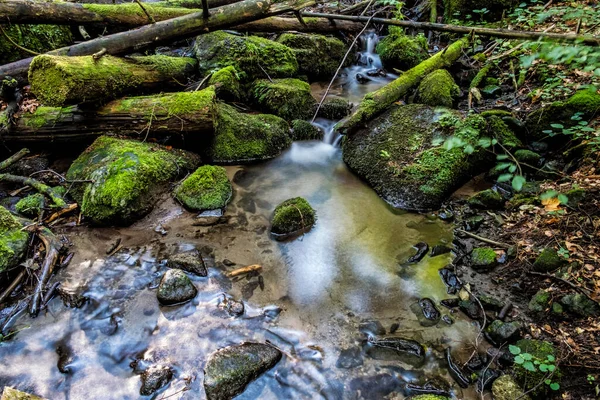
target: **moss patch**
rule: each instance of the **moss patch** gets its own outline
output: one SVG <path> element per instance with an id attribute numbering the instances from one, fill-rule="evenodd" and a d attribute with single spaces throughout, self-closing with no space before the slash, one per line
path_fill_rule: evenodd
<path id="1" fill-rule="evenodd" d="M 475 194 L 469 198 L 468 203 L 473 207 L 485 209 L 501 209 L 504 205 L 504 200 L 500 194 L 495 191 L 491 189 L 486 189 Z"/>
<path id="2" fill-rule="evenodd" d="M 314 210 L 306 200 L 300 197 L 296 197 L 285 201 L 276 207 L 273 214 L 271 222 L 271 232 L 278 235 L 286 235 L 296 232 L 309 230 L 314 224 L 316 220 L 316 214 Z"/>
<path id="3" fill-rule="evenodd" d="M 272 78 L 292 77 L 298 73 L 298 64 L 293 50 L 282 44 L 255 36 L 238 36 L 221 31 L 201 35 L 197 37 L 194 46 L 194 53 L 199 62 L 199 71 L 204 75 L 211 71 L 220 69 L 229 66 L 234 66 L 242 81 L 251 81 L 257 78 L 265 78 L 265 72 Z"/>
<path id="4" fill-rule="evenodd" d="M 520 150 L 515 151 L 514 156 L 519 162 L 534 166 L 537 166 L 541 158 L 539 154 L 529 150 L 525 149 L 520 149 Z"/>
<path id="5" fill-rule="evenodd" d="M 575 293 L 564 296 L 560 299 L 560 303 L 570 312 L 578 316 L 583 317 L 587 317 L 596 316 L 600 315 L 600 307 L 586 296 L 580 293 Z"/>
<path id="6" fill-rule="evenodd" d="M 309 122 L 304 120 L 294 120 L 291 125 L 292 127 L 292 138 L 294 141 L 311 140 L 322 140 L 324 134 L 319 128 L 313 125 Z"/>
<path id="7" fill-rule="evenodd" d="M 544 399 L 543 395 L 549 391 L 548 385 L 543 384 L 537 385 L 545 377 L 546 373 L 538 369 L 534 372 L 527 371 L 521 366 L 516 363 L 513 368 L 514 376 L 517 382 L 527 391 L 532 390 L 529 394 L 535 398 L 539 397 Z M 548 355 L 552 356 L 556 358 L 557 356 L 555 347 L 549 342 L 537 340 L 521 339 L 515 345 L 520 348 L 522 353 L 528 353 L 539 360 L 546 360 Z M 560 382 L 561 372 L 558 366 L 552 379 L 555 382 Z"/>
<path id="8" fill-rule="evenodd" d="M 33 218 L 38 216 L 41 212 L 43 208 L 45 203 L 45 199 L 43 195 L 39 193 L 37 193 L 28 196 L 20 200 L 15 206 L 15 210 L 19 213 L 27 217 Z"/>
<path id="9" fill-rule="evenodd" d="M 560 256 L 558 254 L 555 249 L 549 248 L 545 248 L 536 259 L 533 265 L 533 270 L 541 272 L 550 272 L 555 270 L 559 268 L 565 264 L 566 260 Z"/>
<path id="10" fill-rule="evenodd" d="M 21 230 L 22 226 L 20 222 L 5 208 L 0 205 L 0 273 L 12 268 L 15 267 L 23 256 L 27 246 L 29 234 Z"/>
<path id="11" fill-rule="evenodd" d="M 386 68 L 396 68 L 405 71 L 417 65 L 428 57 L 427 48 L 427 43 L 426 39 L 422 34 L 415 37 L 408 36 L 402 33 L 394 33 L 389 35 L 379 42 L 376 47 L 376 51 L 380 56 L 382 62 Z"/>
<path id="12" fill-rule="evenodd" d="M 550 307 L 551 301 L 551 296 L 549 292 L 544 290 L 540 289 L 531 299 L 528 305 L 529 310 L 535 313 L 542 313 Z"/>
<path id="13" fill-rule="evenodd" d="M 2 25 L 3 29 L 12 40 L 25 48 L 39 53 L 43 53 L 72 44 L 73 40 L 69 26 L 45 25 L 26 25 L 17 24 L 13 25 Z M 17 48 L 2 35 L 2 39 L 0 39 L 0 65 L 31 57 L 31 54 L 23 50 Z"/>
<path id="14" fill-rule="evenodd" d="M 497 263 L 496 259 L 497 255 L 493 249 L 489 247 L 480 247 L 472 250 L 471 256 L 471 267 L 475 269 L 480 269 L 493 268 Z"/>
<path id="15" fill-rule="evenodd" d="M 421 82 L 418 89 L 418 98 L 420 103 L 432 106 L 437 106 L 452 107 L 455 98 L 459 95 L 460 91 L 453 78 L 448 71 L 444 69 L 441 69 L 428 74 Z"/>
<path id="16" fill-rule="evenodd" d="M 341 98 L 327 98 L 322 104 L 318 112 L 318 116 L 324 118 L 334 120 L 339 120 L 349 115 L 353 105 L 346 100 Z"/>
<path id="17" fill-rule="evenodd" d="M 272 82 L 266 79 L 255 81 L 251 89 L 252 97 L 260 109 L 268 113 L 277 115 L 289 121 L 296 119 L 307 119 L 312 117 L 316 106 L 316 101 L 312 96 L 309 83 L 291 77 L 286 79 L 276 79 Z"/>
<path id="18" fill-rule="evenodd" d="M 98 224 L 128 224 L 150 211 L 154 204 L 156 195 L 162 184 L 195 167 L 199 161 L 198 157 L 190 153 L 174 149 L 170 150 L 159 145 L 105 137 L 100 137 L 74 161 L 67 173 L 67 180 L 90 180 L 94 182 L 76 186 L 71 193 L 79 204 L 83 215 Z"/>
<path id="19" fill-rule="evenodd" d="M 175 191 L 175 197 L 187 207 L 193 210 L 200 211 L 218 209 L 224 208 L 230 199 L 232 194 L 232 186 L 223 167 L 206 165 L 199 168 L 179 185 Z"/>
<path id="20" fill-rule="evenodd" d="M 221 99 L 229 101 L 236 101 L 243 100 L 245 97 L 240 84 L 238 73 L 232 65 L 219 70 L 212 75 L 208 83 L 210 85 L 214 85 L 217 96 Z"/>

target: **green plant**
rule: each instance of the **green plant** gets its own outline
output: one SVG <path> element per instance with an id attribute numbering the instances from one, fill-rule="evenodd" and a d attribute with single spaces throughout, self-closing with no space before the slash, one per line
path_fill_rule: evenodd
<path id="1" fill-rule="evenodd" d="M 521 368 L 530 373 L 539 371 L 545 374 L 543 380 L 544 384 L 548 385 L 551 390 L 556 391 L 560 389 L 560 383 L 552 381 L 552 378 L 556 369 L 556 360 L 554 356 L 548 353 L 544 358 L 539 358 L 529 353 L 523 352 L 521 348 L 515 345 L 509 345 L 509 352 L 514 355 L 514 368 Z"/>
<path id="2" fill-rule="evenodd" d="M 483 23 L 483 18 L 485 14 L 489 13 L 489 10 L 485 7 L 481 9 L 476 9 L 472 10 L 473 12 L 474 13 L 479 15 L 481 23 L 482 21 Z"/>
<path id="3" fill-rule="evenodd" d="M 587 380 L 589 384 L 593 385 L 595 381 L 595 377 L 593 375 L 589 374 L 587 376 Z"/>
<path id="4" fill-rule="evenodd" d="M 562 247 L 560 247 L 560 248 L 557 252 L 558 255 L 566 259 L 569 259 L 570 255 L 570 254 L 569 250 Z"/>
<path id="5" fill-rule="evenodd" d="M 387 159 L 391 158 L 391 156 L 389 152 L 385 150 L 381 150 L 380 153 L 380 157 L 383 159 Z"/>

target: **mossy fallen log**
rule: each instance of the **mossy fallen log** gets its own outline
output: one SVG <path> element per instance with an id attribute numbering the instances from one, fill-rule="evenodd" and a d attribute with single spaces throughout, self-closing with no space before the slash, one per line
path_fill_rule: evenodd
<path id="1" fill-rule="evenodd" d="M 181 92 L 163 95 L 132 97 L 113 101 L 97 109 L 89 109 L 77 106 L 59 107 L 38 107 L 34 113 L 24 113 L 12 124 L 7 123 L 5 112 L 0 113 L 0 140 L 4 142 L 29 142 L 42 141 L 57 142 L 85 140 L 109 133 L 135 138 L 162 137 L 169 135 L 192 135 L 212 134 L 214 130 L 214 121 L 216 114 L 215 92 L 212 87 L 196 92 Z"/>
<path id="2" fill-rule="evenodd" d="M 46 55 L 42 55 L 34 58 L 29 70 L 29 81 L 31 85 L 31 90 L 42 104 L 49 106 L 60 106 L 88 102 L 103 103 L 107 101 L 122 97 L 126 94 L 141 94 L 152 89 L 164 90 L 170 87 L 181 87 L 186 81 L 186 77 L 192 75 L 196 68 L 197 61 L 193 58 L 161 56 L 161 55 L 124 58 L 105 56 L 97 60 L 90 56 L 70 57 Z"/>
<path id="3" fill-rule="evenodd" d="M 358 108 L 347 118 L 337 124 L 336 130 L 343 134 L 350 134 L 355 130 L 363 126 L 367 122 L 372 119 L 406 94 L 411 89 L 418 85 L 423 78 L 430 73 L 436 70 L 452 64 L 462 53 L 463 48 L 469 44 L 469 38 L 463 38 L 453 43 L 443 50 L 404 73 L 398 78 L 374 92 L 365 95 Z"/>

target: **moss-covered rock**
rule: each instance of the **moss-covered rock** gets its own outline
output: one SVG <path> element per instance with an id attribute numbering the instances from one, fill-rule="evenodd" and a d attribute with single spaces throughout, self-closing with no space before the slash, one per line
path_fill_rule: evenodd
<path id="1" fill-rule="evenodd" d="M 528 395 L 524 395 L 522 388 L 517 383 L 511 375 L 503 375 L 495 380 L 492 386 L 492 392 L 494 400 L 516 400 L 514 399 L 530 400 L 530 397 Z"/>
<path id="2" fill-rule="evenodd" d="M 260 109 L 268 113 L 276 115 L 290 121 L 296 119 L 307 119 L 313 116 L 317 103 L 311 93 L 309 84 L 301 80 L 293 78 L 275 79 L 271 81 L 266 79 L 257 80 L 252 84 L 251 94 L 253 99 Z"/>
<path id="3" fill-rule="evenodd" d="M 0 206 L 0 273 L 15 267 L 19 262 L 23 256 L 27 246 L 29 234 L 26 232 L 21 230 L 23 226 L 21 224 L 6 208 Z"/>
<path id="4" fill-rule="evenodd" d="M 1 400 L 45 400 L 44 398 L 34 395 L 20 391 L 10 387 L 6 386 L 3 390 Z"/>
<path id="5" fill-rule="evenodd" d="M 504 322 L 500 320 L 494 320 L 486 329 L 485 331 L 488 337 L 497 345 L 501 345 L 505 343 L 512 343 L 521 337 L 520 332 L 522 328 L 520 323 L 516 321 L 510 322 Z"/>
<path id="6" fill-rule="evenodd" d="M 504 200 L 500 194 L 495 191 L 491 189 L 486 189 L 475 194 L 469 198 L 468 203 L 473 207 L 484 209 L 501 209 L 504 205 Z"/>
<path id="7" fill-rule="evenodd" d="M 15 24 L 2 26 L 7 35 L 15 42 L 26 49 L 39 53 L 43 53 L 72 44 L 73 40 L 72 34 L 69 26 L 49 25 L 40 25 Z M 25 51 L 16 47 L 2 35 L 0 42 L 0 65 L 31 57 L 31 53 Z"/>
<path id="8" fill-rule="evenodd" d="M 219 104 L 217 115 L 217 125 L 214 137 L 208 146 L 207 155 L 213 161 L 219 163 L 239 163 L 266 160 L 274 158 L 291 145 L 291 141 L 288 124 L 281 118 L 273 115 L 263 114 L 246 114 L 238 112 L 235 108 L 226 104 Z"/>
<path id="9" fill-rule="evenodd" d="M 516 151 L 515 150 L 514 156 L 519 163 L 524 163 L 533 166 L 537 166 L 541 158 L 541 157 L 538 153 L 525 149 L 521 149 Z"/>
<path id="10" fill-rule="evenodd" d="M 318 116 L 324 118 L 334 120 L 339 120 L 349 115 L 352 108 L 352 104 L 345 99 L 339 98 L 327 98 L 322 104 L 318 112 Z"/>
<path id="11" fill-rule="evenodd" d="M 176 269 L 170 269 L 164 274 L 158 287 L 157 296 L 160 303 L 164 305 L 174 305 L 189 301 L 195 297 L 197 293 L 197 289 L 187 275 L 182 270 Z"/>
<path id="12" fill-rule="evenodd" d="M 456 18 L 463 20 L 466 19 L 466 15 L 471 15 L 473 19 L 479 19 L 480 17 L 491 20 L 502 16 L 502 12 L 507 12 L 519 2 L 515 0 L 443 0 L 445 22 Z M 485 8 L 489 11 L 484 14 L 477 14 L 472 10 L 480 10 Z"/>
<path id="13" fill-rule="evenodd" d="M 460 93 L 460 89 L 456 84 L 453 78 L 447 70 L 443 69 L 439 69 L 427 75 L 421 82 L 418 89 L 418 102 L 424 104 L 432 106 L 437 106 L 452 107 L 455 99 Z"/>
<path id="14" fill-rule="evenodd" d="M 525 124 L 531 140 L 539 140 L 547 138 L 548 134 L 543 131 L 551 130 L 560 136 L 560 129 L 552 128 L 550 124 L 561 124 L 566 127 L 574 126 L 578 121 L 570 119 L 577 113 L 580 113 L 581 118 L 588 118 L 597 114 L 600 109 L 600 95 L 595 87 L 591 87 L 579 91 L 565 101 L 558 101 L 535 111 L 528 116 Z M 566 141 L 569 137 L 563 137 Z"/>
<path id="15" fill-rule="evenodd" d="M 271 233 L 275 235 L 292 235 L 296 233 L 301 233 L 310 230 L 316 221 L 316 215 L 315 211 L 306 200 L 300 197 L 296 197 L 285 201 L 277 206 L 274 211 L 271 221 Z"/>
<path id="16" fill-rule="evenodd" d="M 15 205 L 15 209 L 18 213 L 30 218 L 34 218 L 38 216 L 41 212 L 45 204 L 45 199 L 43 195 L 38 193 L 24 197 Z"/>
<path id="17" fill-rule="evenodd" d="M 272 78 L 294 77 L 298 72 L 298 62 L 293 50 L 282 44 L 255 36 L 239 36 L 220 31 L 200 35 L 196 39 L 194 45 L 194 53 L 199 62 L 199 70 L 203 74 L 229 66 L 234 66 L 242 81 L 251 81 L 258 78 L 265 78 L 265 72 Z"/>
<path id="18" fill-rule="evenodd" d="M 324 134 L 323 131 L 309 122 L 304 120 L 293 120 L 291 124 L 292 128 L 292 138 L 294 141 L 311 140 L 322 140 Z"/>
<path id="19" fill-rule="evenodd" d="M 481 247 L 473 249 L 470 257 L 471 259 L 471 268 L 478 270 L 484 270 L 494 268 L 497 264 L 497 256 L 494 250 L 490 247 Z"/>
<path id="20" fill-rule="evenodd" d="M 550 272 L 555 270 L 559 268 L 565 264 L 566 260 L 562 257 L 558 255 L 557 251 L 551 248 L 545 248 L 536 259 L 533 265 L 533 270 L 540 272 Z"/>
<path id="21" fill-rule="evenodd" d="M 232 65 L 219 70 L 212 74 L 211 78 L 209 80 L 208 84 L 215 86 L 215 91 L 218 98 L 228 101 L 236 101 L 243 100 L 245 96 L 241 86 L 238 74 L 236 70 Z"/>
<path id="22" fill-rule="evenodd" d="M 175 197 L 188 208 L 197 211 L 220 209 L 224 208 L 231 198 L 232 192 L 232 187 L 227 175 L 226 171 L 223 167 L 206 165 L 199 168 L 192 174 L 185 179 L 175 190 Z"/>
<path id="23" fill-rule="evenodd" d="M 516 136 L 513 130 L 511 129 L 503 118 L 497 115 L 489 115 L 485 117 L 487 122 L 488 131 L 488 135 L 495 138 L 505 147 L 509 149 L 518 148 L 524 146 L 520 139 Z"/>
<path id="24" fill-rule="evenodd" d="M 483 150 L 477 149 L 471 154 L 465 153 L 461 147 L 447 150 L 442 146 L 433 146 L 432 142 L 434 138 L 445 138 L 448 134 L 442 116 L 451 115 L 454 120 L 453 124 L 459 126 L 453 134 L 467 143 L 476 143 L 482 130 L 487 126 L 485 120 L 476 114 L 463 119 L 457 112 L 416 104 L 404 106 L 393 106 L 352 135 L 345 137 L 342 144 L 344 161 L 358 175 L 367 181 L 383 199 L 396 207 L 413 210 L 421 210 L 438 208 L 442 202 L 456 189 L 470 178 L 473 173 L 485 166 L 489 159 Z"/>
<path id="25" fill-rule="evenodd" d="M 520 386 L 526 391 L 532 390 L 528 393 L 533 397 L 545 398 L 545 394 L 549 392 L 549 387 L 545 384 L 538 385 L 546 376 L 547 372 L 543 372 L 536 368 L 534 372 L 526 370 L 521 364 L 514 364 L 513 369 L 515 379 Z M 557 355 L 556 348 L 549 342 L 531 339 L 523 339 L 518 341 L 515 345 L 520 348 L 521 353 L 528 353 L 532 355 L 534 360 L 536 359 L 542 362 L 546 361 L 548 356 L 552 357 L 556 360 Z M 560 382 L 561 373 L 560 369 L 557 365 L 552 381 L 556 382 Z"/>
<path id="26" fill-rule="evenodd" d="M 430 394 L 422 394 L 420 395 L 412 396 L 406 399 L 409 400 L 449 400 L 451 399 L 445 396 Z"/>
<path id="27" fill-rule="evenodd" d="M 560 302 L 565 309 L 569 312 L 581 317 L 587 317 L 596 316 L 600 315 L 600 306 L 586 296 L 580 293 L 575 293 L 564 296 L 560 300 Z"/>
<path id="28" fill-rule="evenodd" d="M 311 79 L 330 79 L 338 68 L 347 50 L 347 46 L 339 39 L 316 34 L 296 33 L 283 33 L 276 41 L 293 49 L 299 64 L 299 72 L 306 75 Z M 348 59 L 344 65 L 349 65 L 350 59 Z"/>
<path id="29" fill-rule="evenodd" d="M 533 296 L 528 304 L 528 308 L 531 312 L 536 313 L 541 313 L 545 311 L 550 307 L 551 301 L 551 296 L 549 292 L 541 289 Z"/>
<path id="30" fill-rule="evenodd" d="M 389 35 L 380 41 L 376 46 L 376 50 L 380 57 L 383 64 L 386 68 L 395 68 L 404 71 L 410 69 L 426 59 L 428 57 L 427 48 L 428 48 L 426 38 L 421 35 L 414 37 L 408 36 L 402 33 L 397 32 Z"/>
<path id="31" fill-rule="evenodd" d="M 128 224 L 150 211 L 163 184 L 183 173 L 196 167 L 200 159 L 194 154 L 157 145 L 107 137 L 100 137 L 73 162 L 67 173 L 68 180 L 89 180 L 93 182 L 77 185 L 73 188 L 72 195 L 77 201 L 84 216 L 96 224 Z"/>

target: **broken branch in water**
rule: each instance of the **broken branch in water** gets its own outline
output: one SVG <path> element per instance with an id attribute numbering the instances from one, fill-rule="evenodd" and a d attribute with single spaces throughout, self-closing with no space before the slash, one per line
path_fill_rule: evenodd
<path id="1" fill-rule="evenodd" d="M 256 264 L 255 265 L 251 265 L 240 268 L 226 273 L 226 276 L 230 278 L 254 272 L 261 271 L 263 266 Z"/>
<path id="2" fill-rule="evenodd" d="M 40 239 L 44 245 L 46 254 L 42 265 L 41 272 L 30 303 L 30 307 L 29 311 L 31 316 L 35 317 L 39 312 L 40 307 L 43 300 L 43 291 L 51 275 L 58 260 L 59 252 L 62 247 L 61 243 L 51 231 L 45 227 L 41 227 L 37 233 Z"/>

